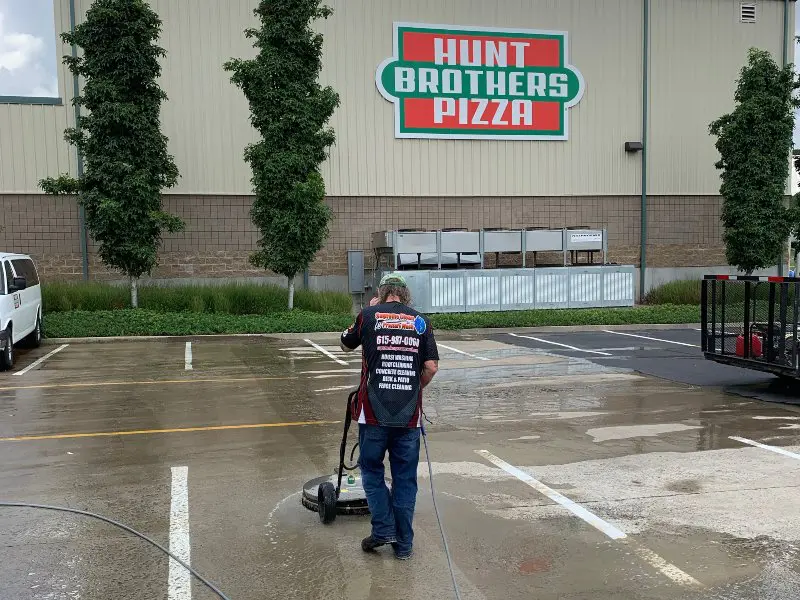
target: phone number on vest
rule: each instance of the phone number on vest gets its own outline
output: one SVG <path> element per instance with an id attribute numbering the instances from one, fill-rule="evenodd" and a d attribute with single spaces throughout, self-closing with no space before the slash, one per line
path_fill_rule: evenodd
<path id="1" fill-rule="evenodd" d="M 377 336 L 377 345 L 388 345 L 399 346 L 399 345 L 418 348 L 420 344 L 419 338 L 407 336 L 391 336 L 386 335 L 382 336 Z"/>

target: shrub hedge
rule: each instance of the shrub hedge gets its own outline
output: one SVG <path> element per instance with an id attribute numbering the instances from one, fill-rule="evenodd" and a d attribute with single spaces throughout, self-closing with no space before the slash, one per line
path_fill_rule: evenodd
<path id="1" fill-rule="evenodd" d="M 344 313 L 322 313 L 299 310 L 261 315 L 239 315 L 222 313 L 162 312 L 140 308 L 136 310 L 129 309 L 57 312 L 45 313 L 44 324 L 46 337 L 92 337 L 162 335 L 182 336 L 187 335 L 269 333 L 300 333 L 340 331 L 352 323 L 352 316 Z M 438 330 L 452 330 L 493 327 L 497 328 L 575 325 L 673 324 L 699 322 L 699 307 L 664 305 L 613 309 L 579 309 L 431 315 L 433 327 Z"/>
<path id="2" fill-rule="evenodd" d="M 274 285 L 242 284 L 228 284 L 217 286 L 190 286 L 168 287 L 142 286 L 139 291 L 139 308 L 164 313 L 196 313 L 246 315 L 261 315 L 285 311 L 288 300 L 288 290 Z M 128 287 L 99 283 L 49 283 L 42 286 L 44 314 L 72 311 L 95 311 L 116 310 L 130 308 L 130 296 Z M 345 293 L 301 290 L 295 292 L 295 307 L 303 311 L 330 314 L 349 314 L 352 306 L 350 297 Z"/>

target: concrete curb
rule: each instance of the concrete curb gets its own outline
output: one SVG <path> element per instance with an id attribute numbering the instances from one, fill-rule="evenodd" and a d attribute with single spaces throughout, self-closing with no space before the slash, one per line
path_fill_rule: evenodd
<path id="1" fill-rule="evenodd" d="M 195 339 L 208 339 L 229 340 L 253 338 L 259 338 L 293 340 L 329 338 L 338 338 L 341 332 L 288 333 L 238 334 L 220 334 L 176 336 L 129 336 L 107 337 L 65 338 L 45 338 L 42 343 L 46 345 L 104 343 L 120 342 L 187 341 Z M 604 330 L 621 331 L 635 329 L 645 329 L 653 331 L 664 330 L 674 330 L 692 328 L 701 328 L 700 324 L 630 324 L 626 325 L 599 325 L 565 326 L 521 327 L 503 328 L 484 328 L 460 330 L 438 330 L 437 337 L 491 335 L 506 334 L 511 332 L 520 333 L 558 333 L 600 331 Z"/>

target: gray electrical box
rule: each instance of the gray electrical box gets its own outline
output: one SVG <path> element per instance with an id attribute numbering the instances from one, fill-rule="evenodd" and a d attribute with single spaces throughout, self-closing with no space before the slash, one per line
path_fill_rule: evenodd
<path id="1" fill-rule="evenodd" d="M 348 250 L 348 276 L 349 292 L 352 294 L 363 294 L 365 291 L 364 253 L 362 250 Z"/>

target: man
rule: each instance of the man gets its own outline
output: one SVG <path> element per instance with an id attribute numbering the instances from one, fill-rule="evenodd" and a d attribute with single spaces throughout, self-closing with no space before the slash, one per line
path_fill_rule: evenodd
<path id="1" fill-rule="evenodd" d="M 341 348 L 347 352 L 363 346 L 362 373 L 357 398 L 352 408 L 352 418 L 359 423 L 360 469 L 371 515 L 372 533 L 361 542 L 364 552 L 372 552 L 380 546 L 391 544 L 398 559 L 407 560 L 412 556 L 413 536 L 412 524 L 417 492 L 417 471 L 420 449 L 420 430 L 422 423 L 422 389 L 428 385 L 438 370 L 438 351 L 429 320 L 409 306 L 410 292 L 402 275 L 392 272 L 384 276 L 379 284 L 377 301 L 361 311 L 353 325 L 342 333 Z M 386 486 L 383 460 L 388 449 L 392 480 L 391 490 Z"/>

